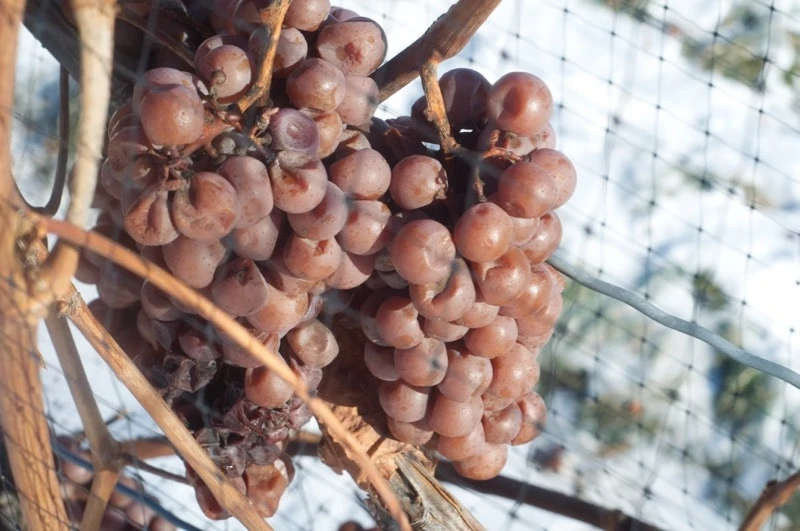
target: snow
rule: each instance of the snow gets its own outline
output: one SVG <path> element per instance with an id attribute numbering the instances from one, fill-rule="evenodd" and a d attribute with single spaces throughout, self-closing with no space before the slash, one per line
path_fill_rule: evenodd
<path id="1" fill-rule="evenodd" d="M 800 1 L 752 2 L 758 12 L 774 6 L 766 94 L 701 69 L 683 55 L 680 40 L 588 0 L 505 0 L 460 56 L 448 61 L 443 68 L 468 66 L 493 79 L 510 70 L 527 70 L 547 80 L 559 106 L 553 119 L 562 149 L 579 170 L 579 186 L 571 202 L 559 212 L 565 227 L 561 255 L 604 279 L 647 295 L 661 308 L 711 327 L 716 320 L 697 308 L 691 294 L 691 274 L 707 269 L 731 297 L 735 323 L 743 329 L 742 344 L 753 352 L 800 370 L 800 214 L 800 156 L 795 95 L 779 78 L 794 58 L 785 31 L 800 29 Z M 738 521 L 705 495 L 709 480 L 718 480 L 696 462 L 704 451 L 724 460 L 738 452 L 756 452 L 747 440 L 731 442 L 724 427 L 714 424 L 710 371 L 716 361 L 706 345 L 660 328 L 618 304 L 603 302 L 606 320 L 638 325 L 613 337 L 591 330 L 576 347 L 584 331 L 571 326 L 572 310 L 566 308 L 562 321 L 569 332 L 553 353 L 590 372 L 593 394 L 623 388 L 660 416 L 659 426 L 651 440 L 640 433 L 630 451 L 601 458 L 601 441 L 578 425 L 574 400 L 560 393 L 547 397 L 551 413 L 546 433 L 533 447 L 562 444 L 567 448 L 561 472 L 540 471 L 528 458 L 532 447 L 512 451 L 505 475 L 571 494 L 581 489 L 583 499 L 618 509 L 670 529 L 734 529 Z M 331 529 L 348 518 L 371 522 L 361 505 L 362 496 L 348 478 L 336 475 L 310 457 L 296 460 L 298 474 L 272 523 L 277 529 Z M 23 35 L 18 73 L 20 93 L 35 96 L 15 109 L 14 173 L 26 176 L 48 155 L 43 137 L 25 127 L 25 114 L 42 100 L 37 90 L 58 79 L 54 61 L 27 35 Z M 800 391 L 779 384 L 778 397 L 755 441 L 772 454 L 751 456 L 751 468 L 739 487 L 752 499 L 775 472 L 778 459 L 793 461 L 799 448 L 781 420 L 795 421 Z M 381 22 L 389 37 L 391 56 L 413 41 L 450 3 L 442 1 L 354 0 L 341 3 Z M 587 529 L 580 523 L 509 501 L 453 488 L 454 494 L 490 529 Z M 85 342 L 78 342 L 104 415 L 124 409 L 128 416 L 113 428 L 123 438 L 157 432 L 156 427 Z M 675 24 L 693 38 L 706 40 L 734 3 L 673 0 L 649 3 L 648 12 L 654 21 Z M 42 372 L 56 431 L 76 430 L 79 424 L 52 350 L 44 347 L 48 370 Z M 148 476 L 148 485 L 167 507 L 203 529 L 239 529 L 232 521 L 210 524 L 201 518 L 189 489 Z M 417 82 L 397 94 L 381 110 L 382 116 L 402 115 L 422 92 Z M 37 205 L 46 201 L 47 191 L 22 184 Z M 687 175 L 704 176 L 711 182 L 708 192 L 687 181 Z M 643 334 L 658 344 L 648 356 L 637 340 Z M 174 458 L 157 463 L 180 473 L 182 467 Z M 759 189 L 753 209 L 745 187 Z M 664 398 L 670 388 L 678 394 L 674 401 Z M 585 308 L 596 309 L 598 302 L 581 301 Z M 90 287 L 82 288 L 88 301 L 93 297 Z M 39 333 L 40 343 L 47 346 L 46 333 Z"/>

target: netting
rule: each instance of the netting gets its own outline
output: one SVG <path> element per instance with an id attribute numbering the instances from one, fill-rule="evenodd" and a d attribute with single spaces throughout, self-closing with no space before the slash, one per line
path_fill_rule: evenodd
<path id="1" fill-rule="evenodd" d="M 594 277 L 625 289 L 673 315 L 698 324 L 755 355 L 800 372 L 797 334 L 800 323 L 800 184 L 797 142 L 800 125 L 800 3 L 794 1 L 504 0 L 459 55 L 442 63 L 440 72 L 461 66 L 479 71 L 491 82 L 508 71 L 531 71 L 549 84 L 555 101 L 552 121 L 560 151 L 568 155 L 578 170 L 578 186 L 572 199 L 558 211 L 564 229 L 558 259 Z M 798 389 L 737 362 L 703 342 L 660 325 L 624 303 L 569 281 L 555 333 L 540 355 L 541 379 L 537 389 L 547 403 L 548 419 L 542 435 L 530 444 L 512 448 L 500 481 L 483 492 L 443 471 L 443 485 L 488 529 L 621 529 L 646 524 L 665 529 L 737 529 L 770 480 L 783 480 L 797 471 Z M 22 36 L 18 55 L 12 142 L 13 174 L 31 204 L 44 205 L 50 193 L 58 148 L 59 64 L 27 33 Z M 296 474 L 270 523 L 277 529 L 334 529 L 347 520 L 376 525 L 364 493 L 345 475 L 336 474 L 315 456 L 314 442 L 294 445 Z M 163 432 L 79 333 L 74 335 L 96 400 L 113 436 L 121 441 L 161 438 Z M 388 58 L 406 48 L 450 6 L 450 1 L 342 1 L 338 3 L 378 22 L 388 34 Z M 199 510 L 191 487 L 131 463 L 126 472 L 138 478 L 129 495 L 142 490 L 154 509 L 189 529 L 240 529 L 234 518 L 212 523 Z M 45 327 L 35 333 L 46 366 L 42 373 L 47 420 L 54 435 L 78 434 L 83 427 Z M 380 106 L 378 117 L 406 116 L 423 89 L 417 80 Z M 769 529 L 800 528 L 800 501 L 788 499 L 769 521 Z M 147 460 L 150 466 L 183 477 L 184 465 L 172 454 Z M 66 445 L 56 447 L 63 464 L 88 455 Z M 21 522 L 11 503 L 0 524 L 12 530 Z M 78 284 L 86 301 L 96 298 L 95 287 Z M 319 433 L 314 421 L 304 431 Z M 1 472 L 10 486 L 6 463 Z"/>

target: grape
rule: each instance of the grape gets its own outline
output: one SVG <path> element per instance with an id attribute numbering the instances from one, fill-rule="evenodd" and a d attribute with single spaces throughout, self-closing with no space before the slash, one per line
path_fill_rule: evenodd
<path id="1" fill-rule="evenodd" d="M 395 368 L 394 361 L 394 349 L 391 347 L 385 347 L 377 345 L 367 340 L 364 346 L 364 359 L 365 365 L 371 374 L 380 380 L 389 382 L 396 381 L 400 378 Z"/>
<path id="2" fill-rule="evenodd" d="M 121 129 L 110 138 L 107 147 L 107 159 L 114 170 L 121 171 L 141 156 L 147 154 L 150 145 L 150 141 L 145 133 L 144 129 L 139 126 L 132 126 Z"/>
<path id="3" fill-rule="evenodd" d="M 471 129 L 479 125 L 485 120 L 486 114 L 487 97 L 491 87 L 490 83 L 479 73 L 473 70 L 465 68 L 457 68 L 446 72 L 438 79 L 443 98 L 448 120 L 454 132 L 458 132 L 462 129 Z"/>
<path id="4" fill-rule="evenodd" d="M 256 312 L 247 316 L 248 321 L 257 328 L 268 333 L 284 334 L 296 326 L 303 319 L 309 306 L 309 297 L 307 293 L 299 293 L 295 295 L 290 295 L 273 287 L 268 284 L 269 293 L 266 304 Z"/>
<path id="5" fill-rule="evenodd" d="M 518 320 L 518 326 L 521 335 L 528 336 L 540 336 L 549 333 L 554 327 L 560 313 L 562 309 L 563 301 L 561 294 L 557 292 L 552 293 L 549 301 L 545 307 L 537 313 L 530 315 Z"/>
<path id="6" fill-rule="evenodd" d="M 327 112 L 334 111 L 344 99 L 346 91 L 345 76 L 336 66 L 322 59 L 316 58 L 310 58 L 304 60 L 293 68 L 287 79 L 286 92 L 292 104 L 298 108 L 306 108 L 321 112 Z"/>
<path id="7" fill-rule="evenodd" d="M 411 155 L 399 161 L 391 171 L 391 179 L 390 192 L 392 199 L 403 209 L 414 209 L 421 208 L 430 204 L 435 200 L 444 198 L 448 182 L 447 175 L 440 162 L 434 158 L 422 155 Z"/>
<path id="8" fill-rule="evenodd" d="M 317 36 L 317 49 L 319 56 L 340 68 L 345 75 L 368 76 L 382 63 L 387 50 L 386 37 L 381 27 L 373 20 L 363 17 L 356 17 L 324 26 Z"/>
<path id="9" fill-rule="evenodd" d="M 228 244 L 239 257 L 259 261 L 268 260 L 272 255 L 276 246 L 284 216 L 283 212 L 276 209 L 270 215 L 263 218 L 247 228 L 235 229 L 231 232 L 226 240 Z"/>
<path id="10" fill-rule="evenodd" d="M 451 266 L 455 257 L 455 247 L 448 229 L 443 225 L 435 221 L 427 219 L 422 219 L 409 222 L 398 231 L 391 245 L 391 259 L 398 273 L 410 283 L 417 284 L 429 284 L 437 282 L 445 278 L 451 270 Z"/>
<path id="11" fill-rule="evenodd" d="M 365 283 L 374 270 L 374 263 L 375 259 L 374 255 L 357 255 L 343 251 L 339 265 L 335 272 L 330 276 L 325 278 L 325 282 L 328 287 L 340 290 L 345 290 L 352 289 Z"/>
<path id="12" fill-rule="evenodd" d="M 335 237 L 342 229 L 347 221 L 348 207 L 345 196 L 341 189 L 332 182 L 328 182 L 325 194 L 321 202 L 310 211 L 298 214 L 290 213 L 287 218 L 291 226 L 298 235 L 306 238 L 318 240 L 326 240 Z"/>
<path id="13" fill-rule="evenodd" d="M 215 270 L 225 255 L 225 247 L 217 240 L 204 242 L 188 238 L 180 235 L 176 240 L 162 247 L 164 260 L 171 273 L 190 286 L 197 289 L 207 286 L 212 282 Z"/>
<path id="14" fill-rule="evenodd" d="M 194 55 L 193 60 L 195 66 L 202 63 L 208 53 L 213 50 L 225 45 L 230 45 L 242 48 L 245 40 L 242 36 L 235 34 L 229 34 L 225 33 L 212 36 L 203 41 L 197 48 Z"/>
<path id="15" fill-rule="evenodd" d="M 284 24 L 301 30 L 310 32 L 317 31 L 321 25 L 326 19 L 331 10 L 331 6 L 329 0 L 294 0 L 290 5 L 284 19 Z"/>
<path id="16" fill-rule="evenodd" d="M 522 415 L 522 420 L 520 430 L 512 440 L 511 444 L 515 446 L 528 443 L 534 439 L 539 435 L 546 420 L 546 408 L 541 396 L 534 392 L 531 392 L 520 399 L 517 403 Z"/>
<path id="17" fill-rule="evenodd" d="M 292 234 L 284 247 L 284 263 L 292 274 L 302 279 L 315 281 L 322 280 L 334 273 L 341 262 L 342 251 L 335 239 L 319 240 L 311 240 Z"/>
<path id="18" fill-rule="evenodd" d="M 144 281 L 142 285 L 140 298 L 142 306 L 142 310 L 146 313 L 148 317 L 164 321 L 173 321 L 183 317 L 183 313 L 174 306 L 169 297 L 156 287 L 150 281 Z"/>
<path id="19" fill-rule="evenodd" d="M 235 227 L 239 217 L 239 200 L 235 189 L 225 178 L 218 174 L 209 172 L 198 172 L 193 175 L 188 184 L 183 186 L 176 191 L 172 204 L 172 218 L 176 228 L 186 237 L 202 241 L 208 241 L 217 240 L 225 236 Z"/>
<path id="20" fill-rule="evenodd" d="M 574 166 L 568 158 L 560 152 L 552 149 L 539 149 L 532 153 L 530 157 L 530 162 L 538 164 L 552 175 L 555 183 L 556 192 L 553 209 L 564 205 L 571 197 L 575 191 L 577 180 L 576 170 Z"/>
<path id="21" fill-rule="evenodd" d="M 319 151 L 320 143 L 319 131 L 314 121 L 298 110 L 287 108 L 281 108 L 270 118 L 269 131 L 272 140 L 270 147 L 278 153 L 278 158 L 282 167 L 297 167 L 305 165 L 312 161 Z"/>
<path id="22" fill-rule="evenodd" d="M 320 113 L 307 110 L 305 112 L 315 123 L 319 132 L 320 142 L 319 149 L 316 156 L 319 159 L 323 159 L 329 156 L 335 151 L 339 144 L 339 140 L 343 132 L 343 124 L 338 112 L 332 112 Z"/>
<path id="23" fill-rule="evenodd" d="M 322 368 L 328 365 L 335 359 L 339 352 L 339 347 L 336 339 L 330 329 L 318 320 L 313 320 L 307 323 L 302 324 L 288 332 L 286 338 L 295 355 L 307 366 L 314 368 Z"/>
<path id="24" fill-rule="evenodd" d="M 308 52 L 308 44 L 302 33 L 294 27 L 282 27 L 274 59 L 272 72 L 273 78 L 286 78 L 295 66 L 307 58 Z M 263 30 L 259 28 L 252 33 L 249 42 L 248 49 L 252 57 L 258 57 L 267 47 L 267 39 Z"/>
<path id="25" fill-rule="evenodd" d="M 454 466 L 457 472 L 465 478 L 482 481 L 493 478 L 500 474 L 505 465 L 508 455 L 507 445 L 487 443 L 481 452 L 479 452 L 463 460 L 454 462 Z"/>
<path id="26" fill-rule="evenodd" d="M 345 225 L 336 237 L 337 241 L 345 251 L 358 255 L 374 255 L 384 249 L 390 238 L 390 233 L 386 229 L 391 216 L 391 212 L 385 203 L 379 201 L 363 200 L 354 200 L 350 206 Z"/>
<path id="27" fill-rule="evenodd" d="M 269 293 L 265 279 L 252 260 L 238 258 L 219 268 L 216 272 L 214 281 L 211 287 L 212 298 L 217 306 L 224 311 L 236 316 L 246 316 L 263 307 L 266 302 Z"/>
<path id="28" fill-rule="evenodd" d="M 338 22 L 342 22 L 359 16 L 358 13 L 352 10 L 341 7 L 333 6 L 330 11 L 328 21 L 332 23 Z"/>
<path id="29" fill-rule="evenodd" d="M 266 167 L 258 159 L 247 156 L 231 156 L 217 170 L 218 174 L 228 180 L 236 191 L 240 212 L 236 228 L 245 228 L 251 226 L 269 214 L 273 207 L 273 196 L 269 177 Z"/>
<path id="30" fill-rule="evenodd" d="M 512 223 L 512 232 L 511 245 L 519 247 L 523 247 L 529 243 L 535 236 L 540 226 L 540 218 L 524 218 L 508 216 Z"/>
<path id="31" fill-rule="evenodd" d="M 545 168 L 533 162 L 520 161 L 512 165 L 502 173 L 498 182 L 497 199 L 498 204 L 510 215 L 518 217 L 531 218 L 540 217 L 557 206 L 557 200 L 559 192 L 555 179 Z"/>
<path id="32" fill-rule="evenodd" d="M 270 408 L 276 408 L 284 406 L 291 398 L 294 392 L 292 386 L 272 370 L 266 367 L 256 367 L 258 368 L 248 369 L 245 375 L 244 385 L 245 395 L 247 399 L 261 407 Z"/>
<path id="33" fill-rule="evenodd" d="M 240 47 L 228 44 L 224 44 L 210 50 L 196 61 L 195 66 L 198 73 L 206 82 L 208 86 L 219 102 L 225 104 L 234 102 L 246 93 L 252 82 L 252 69 L 251 60 L 247 53 Z"/>
<path id="34" fill-rule="evenodd" d="M 423 285 L 413 284 L 409 286 L 409 295 L 419 313 L 429 319 L 439 319 L 450 321 L 460 318 L 473 306 L 476 300 L 476 293 L 469 269 L 463 259 L 456 259 L 453 264 L 452 271 L 449 277 L 436 283 Z"/>
<path id="35" fill-rule="evenodd" d="M 159 246 L 167 244 L 176 239 L 179 235 L 170 217 L 167 191 L 159 191 L 155 186 L 142 193 L 125 214 L 124 225 L 126 232 L 139 244 L 150 246 Z"/>
<path id="36" fill-rule="evenodd" d="M 462 345 L 448 345 L 447 349 L 448 365 L 448 371 L 444 378 L 437 386 L 439 393 L 454 401 L 467 402 L 474 398 L 483 394 L 491 382 L 492 378 L 492 365 L 488 359 L 474 355 Z"/>
<path id="37" fill-rule="evenodd" d="M 346 89 L 344 98 L 336 109 L 342 120 L 345 124 L 353 126 L 364 126 L 369 123 L 375 112 L 380 102 L 380 96 L 379 89 L 376 82 L 371 77 L 355 76 L 347 76 L 345 82 Z"/>
<path id="38" fill-rule="evenodd" d="M 247 487 L 247 496 L 258 512 L 259 516 L 266 518 L 272 516 L 277 512 L 280 499 L 293 478 L 294 472 L 289 460 L 289 458 L 275 460 L 272 464 L 264 465 L 251 464 L 246 469 L 243 476 Z"/>
<path id="39" fill-rule="evenodd" d="M 485 302 L 480 294 L 476 294 L 476 301 L 472 308 L 460 318 L 455 320 L 454 324 L 461 326 L 472 328 L 479 328 L 487 325 L 493 321 L 498 314 L 500 308 L 496 305 L 492 305 Z"/>
<path id="40" fill-rule="evenodd" d="M 213 520 L 220 520 L 231 516 L 222 507 L 214 497 L 209 488 L 198 479 L 192 483 L 195 489 L 195 494 L 198 505 L 201 509 L 206 517 Z M 240 477 L 234 478 L 227 478 L 242 494 L 246 494 L 246 485 L 244 479 Z"/>
<path id="41" fill-rule="evenodd" d="M 155 512 L 148 506 L 142 503 L 138 502 L 130 505 L 125 511 L 125 515 L 128 521 L 128 524 L 140 528 L 146 528 L 155 515 Z"/>
<path id="42" fill-rule="evenodd" d="M 296 214 L 308 212 L 318 205 L 324 198 L 327 187 L 327 174 L 324 166 L 318 159 L 299 167 L 287 168 L 274 164 L 269 167 L 269 173 L 271 180 L 275 206 L 288 213 Z"/>
<path id="43" fill-rule="evenodd" d="M 480 397 L 475 397 L 466 402 L 455 401 L 441 394 L 435 396 L 428 420 L 432 429 L 441 436 L 450 437 L 461 437 L 467 435 L 480 421 L 483 409 Z"/>
<path id="44" fill-rule="evenodd" d="M 391 296 L 383 301 L 378 308 L 375 317 L 375 330 L 381 339 L 387 344 L 399 349 L 407 349 L 418 345 L 424 338 L 418 319 L 418 313 L 409 298 L 398 296 Z"/>
<path id="45" fill-rule="evenodd" d="M 142 100 L 154 89 L 177 85 L 181 85 L 190 89 L 195 89 L 195 83 L 191 73 L 171 68 L 160 67 L 147 70 L 134 86 L 130 104 L 122 107 L 111 117 L 108 128 L 109 138 L 120 128 L 120 123 L 124 121 L 127 117 L 140 115 Z"/>
<path id="46" fill-rule="evenodd" d="M 513 225 L 510 217 L 498 206 L 489 202 L 474 205 L 466 210 L 455 226 L 453 238 L 458 252 L 468 260 L 475 262 L 488 262 L 499 259 L 508 249 L 513 235 Z"/>
<path id="47" fill-rule="evenodd" d="M 190 144 L 199 139 L 203 132 L 205 114 L 201 100 L 194 89 L 181 85 L 170 85 L 149 90 L 142 101 L 139 115 L 144 132 L 151 143 L 158 145 L 174 146 Z"/>
<path id="48" fill-rule="evenodd" d="M 518 331 L 516 322 L 512 317 L 498 316 L 486 326 L 472 329 L 465 335 L 464 342 L 467 348 L 475 355 L 491 359 L 506 353 L 513 347 L 517 339 Z"/>
<path id="49" fill-rule="evenodd" d="M 436 450 L 446 458 L 455 461 L 465 459 L 482 451 L 487 442 L 484 433 L 483 425 L 478 421 L 470 432 L 465 435 L 457 437 L 452 437 L 440 436 L 438 442 Z"/>
<path id="50" fill-rule="evenodd" d="M 547 260 L 560 243 L 562 236 L 562 226 L 560 220 L 556 214 L 551 212 L 542 216 L 539 228 L 534 236 L 522 249 L 531 264 L 539 264 Z"/>
<path id="51" fill-rule="evenodd" d="M 282 256 L 277 255 L 268 262 L 261 264 L 263 273 L 270 284 L 289 295 L 295 295 L 312 291 L 319 281 L 303 279 L 296 276 L 291 273 L 286 266 Z"/>
<path id="52" fill-rule="evenodd" d="M 379 199 L 389 188 L 393 176 L 392 171 L 385 159 L 379 152 L 372 149 L 362 149 L 349 154 L 340 159 L 332 165 L 329 170 L 330 180 L 341 188 L 343 192 L 356 199 L 365 200 L 372 200 Z"/>
<path id="53" fill-rule="evenodd" d="M 222 342 L 222 356 L 224 361 L 228 364 L 249 369 L 255 368 L 263 366 L 263 362 L 253 356 L 243 348 L 233 342 L 225 334 L 220 334 Z M 268 352 L 277 353 L 280 342 L 280 334 L 263 332 L 257 329 L 246 327 L 252 336 L 253 335 L 259 343 L 261 343 Z"/>
<path id="54" fill-rule="evenodd" d="M 379 402 L 386 414 L 396 420 L 409 423 L 418 421 L 424 418 L 427 410 L 430 388 L 410 386 L 400 380 L 395 382 L 382 382 L 378 389 Z"/>
<path id="55" fill-rule="evenodd" d="M 530 265 L 523 252 L 514 247 L 510 247 L 500 258 L 493 262 L 472 263 L 472 270 L 474 279 L 485 301 L 490 304 L 497 305 L 507 304 L 517 298 L 529 283 L 531 278 Z"/>
<path id="56" fill-rule="evenodd" d="M 397 420 L 390 416 L 386 418 L 389 431 L 396 440 L 409 444 L 421 446 L 430 441 L 433 436 L 433 432 L 424 418 L 415 422 L 402 422 Z"/>
<path id="57" fill-rule="evenodd" d="M 179 335 L 178 339 L 182 352 L 188 357 L 196 361 L 206 362 L 218 359 L 223 355 L 217 346 L 211 339 L 211 333 L 207 334 L 202 333 L 196 329 L 188 327 Z"/>
<path id="58" fill-rule="evenodd" d="M 133 102 L 131 101 L 120 107 L 110 116 L 107 129 L 107 138 L 110 139 L 120 130 L 127 127 L 140 125 L 137 114 L 133 108 Z M 134 86 L 134 92 L 136 94 L 137 86 Z"/>
<path id="59" fill-rule="evenodd" d="M 500 307 L 499 314 L 517 319 L 524 318 L 545 308 L 551 298 L 551 293 L 554 288 L 555 279 L 552 273 L 543 265 L 531 266 L 531 279 L 520 295 L 515 299 L 509 303 Z"/>
<path id="60" fill-rule="evenodd" d="M 539 78 L 531 74 L 520 72 L 513 72 L 505 75 L 496 81 L 489 91 L 487 102 L 487 115 L 490 123 L 499 129 L 510 131 L 523 136 L 532 136 L 545 127 L 551 115 L 553 102 L 551 94 L 546 84 Z"/>
<path id="61" fill-rule="evenodd" d="M 520 334 L 517 339 L 518 342 L 527 348 L 532 351 L 542 348 L 550 339 L 554 333 L 554 329 L 550 328 L 546 333 L 539 335 L 526 335 Z"/>
<path id="62" fill-rule="evenodd" d="M 407 349 L 395 349 L 394 358 L 394 366 L 400 378 L 409 384 L 417 386 L 433 386 L 441 382 L 447 372 L 448 360 L 447 351 L 443 342 L 435 339 L 425 338 L 419 344 Z"/>
<path id="63" fill-rule="evenodd" d="M 486 441 L 491 443 L 502 444 L 508 444 L 518 433 L 522 424 L 522 413 L 520 408 L 517 404 L 513 403 L 504 409 L 497 412 L 489 413 L 485 413 L 483 419 L 483 425 Z"/>
<path id="64" fill-rule="evenodd" d="M 421 327 L 425 336 L 440 340 L 446 342 L 453 342 L 463 338 L 465 334 L 469 331 L 469 328 L 438 319 L 430 319 L 424 318 Z"/>
<path id="65" fill-rule="evenodd" d="M 115 199 L 119 200 L 123 193 L 124 189 L 123 185 L 119 180 L 116 174 L 118 172 L 113 167 L 111 163 L 111 159 L 106 159 L 101 167 L 101 168 L 98 178 L 98 182 L 103 190 Z"/>
<path id="66" fill-rule="evenodd" d="M 539 366 L 535 356 L 526 348 L 518 343 L 501 356 L 492 359 L 493 375 L 492 381 L 486 392 L 501 398 L 507 398 L 518 399 L 530 391 L 532 387 L 538 383 L 539 375 Z"/>
<path id="67" fill-rule="evenodd" d="M 484 414 L 491 413 L 496 413 L 506 408 L 515 402 L 513 398 L 501 398 L 489 393 L 484 392 L 481 397 L 484 407 Z"/>

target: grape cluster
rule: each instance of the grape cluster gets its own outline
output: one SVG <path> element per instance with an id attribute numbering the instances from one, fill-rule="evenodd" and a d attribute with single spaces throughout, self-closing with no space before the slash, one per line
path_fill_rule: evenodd
<path id="1" fill-rule="evenodd" d="M 538 352 L 551 336 L 562 305 L 563 277 L 545 262 L 561 240 L 561 224 L 553 210 L 563 205 L 574 192 L 577 172 L 567 157 L 554 149 L 555 135 L 549 123 L 553 101 L 547 86 L 536 76 L 519 72 L 509 73 L 492 84 L 475 71 L 460 69 L 443 74 L 439 82 L 452 135 L 465 150 L 450 158 L 427 150 L 406 154 L 413 139 L 435 142 L 424 115 L 426 100 L 420 99 L 412 108 L 412 116 L 388 121 L 387 126 L 405 138 L 400 158 L 393 164 L 388 203 L 393 213 L 386 225 L 391 237 L 377 258 L 370 293 L 361 307 L 361 327 L 368 339 L 363 360 L 373 376 L 381 381 L 378 394 L 391 434 L 402 442 L 429 446 L 454 462 L 457 472 L 471 479 L 488 479 L 500 473 L 507 459 L 507 445 L 525 444 L 538 435 L 546 413 L 541 397 L 532 389 L 539 380 Z"/>
<path id="2" fill-rule="evenodd" d="M 207 24 L 217 33 L 194 45 L 184 30 L 180 37 L 194 52 L 194 67 L 187 71 L 167 49 L 156 49 L 151 68 L 137 80 L 131 97 L 109 119 L 106 158 L 100 172 L 96 203 L 102 207 L 95 230 L 134 250 L 209 298 L 274 353 L 314 391 L 340 349 L 329 326 L 333 315 L 360 309 L 358 320 L 368 340 L 363 362 L 380 383 L 380 399 L 391 435 L 401 441 L 435 448 L 469 478 L 496 476 L 505 462 L 507 444 L 522 444 L 535 437 L 544 418 L 544 403 L 532 389 L 540 376 L 536 354 L 549 338 L 561 307 L 562 278 L 544 262 L 561 240 L 561 225 L 553 210 L 567 202 L 575 187 L 575 171 L 568 159 L 554 148 L 555 138 L 549 120 L 553 101 L 545 84 L 533 75 L 512 72 L 492 85 L 475 71 L 460 69 L 443 74 L 440 83 L 452 134 L 467 156 L 452 156 L 429 146 L 440 142 L 421 98 L 409 116 L 387 121 L 372 118 L 378 104 L 378 87 L 369 75 L 384 61 L 387 39 L 378 23 L 323 0 L 293 0 L 278 41 L 269 94 L 243 113 L 235 103 L 256 88 L 257 68 L 268 43 L 256 0 L 214 0 L 210 10 L 197 7 L 197 24 Z M 88 252 L 83 254 L 77 278 L 97 285 L 99 298 L 91 307 L 216 462 L 265 517 L 273 515 L 294 471 L 284 450 L 289 431 L 305 425 L 311 413 L 286 382 L 169 294 Z M 186 470 L 201 507 L 211 519 L 229 516 L 191 469 Z"/>

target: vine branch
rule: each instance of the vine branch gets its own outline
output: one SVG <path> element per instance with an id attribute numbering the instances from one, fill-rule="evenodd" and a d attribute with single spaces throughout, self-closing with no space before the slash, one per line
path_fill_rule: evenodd
<path id="1" fill-rule="evenodd" d="M 712 331 L 696 323 L 682 319 L 662 310 L 635 293 L 595 277 L 568 262 L 559 256 L 553 254 L 548 261 L 550 265 L 576 282 L 592 290 L 622 302 L 662 325 L 686 335 L 700 340 L 739 363 L 765 373 L 788 383 L 794 387 L 800 389 L 800 374 L 782 365 L 750 353 L 740 347 L 736 346 Z"/>

